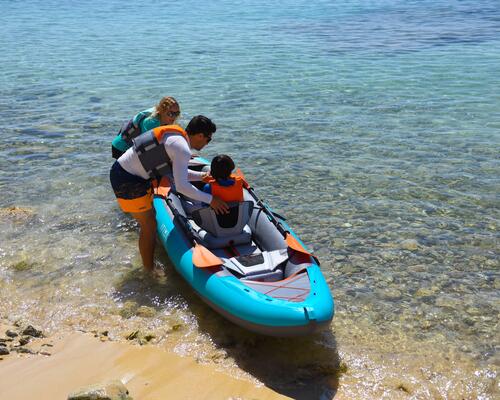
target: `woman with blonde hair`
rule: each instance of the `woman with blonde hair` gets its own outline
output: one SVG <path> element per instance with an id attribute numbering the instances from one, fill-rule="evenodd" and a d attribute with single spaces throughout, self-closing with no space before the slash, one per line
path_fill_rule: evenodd
<path id="1" fill-rule="evenodd" d="M 147 131 L 162 125 L 170 125 L 174 123 L 180 114 L 180 108 L 178 102 L 172 97 L 166 96 L 161 99 L 157 105 L 149 109 L 140 112 L 131 119 L 124 123 L 117 135 L 112 142 L 112 157 L 118 159 L 126 150 L 132 146 L 132 139 Z"/>

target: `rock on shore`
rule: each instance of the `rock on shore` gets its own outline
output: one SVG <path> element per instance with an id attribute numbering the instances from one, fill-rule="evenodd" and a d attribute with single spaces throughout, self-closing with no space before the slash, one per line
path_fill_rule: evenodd
<path id="1" fill-rule="evenodd" d="M 133 400 L 129 395 L 129 390 L 119 381 L 115 380 L 108 382 L 104 383 L 90 386 L 80 389 L 72 393 L 68 396 L 67 400 Z"/>
<path id="2" fill-rule="evenodd" d="M 34 340 L 46 337 L 41 330 L 37 329 L 31 325 L 23 326 L 17 322 L 13 327 L 5 330 L 5 337 L 0 337 L 0 355 L 5 356 L 12 353 L 25 354 L 39 354 L 48 356 L 52 355 L 46 351 L 41 349 L 40 346 L 40 341 L 37 342 L 38 349 L 31 348 L 34 346 L 26 347 Z M 42 343 L 41 346 L 48 346 L 51 344 Z"/>

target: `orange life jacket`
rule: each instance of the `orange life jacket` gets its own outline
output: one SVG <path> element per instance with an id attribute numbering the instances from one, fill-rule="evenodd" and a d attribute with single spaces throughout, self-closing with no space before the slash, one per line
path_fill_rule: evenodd
<path id="1" fill-rule="evenodd" d="M 231 174 L 230 179 L 234 180 L 234 184 L 230 186 L 222 186 L 213 178 L 208 181 L 211 187 L 211 194 L 220 198 L 226 202 L 230 202 L 243 201 L 243 188 L 244 180 L 239 176 Z"/>
<path id="2" fill-rule="evenodd" d="M 158 141 L 159 142 L 161 141 L 164 135 L 169 133 L 172 134 L 176 134 L 184 137 L 189 144 L 189 141 L 188 136 L 185 130 L 181 127 L 177 125 L 163 125 L 165 126 L 160 126 L 152 129 L 154 135 Z"/>

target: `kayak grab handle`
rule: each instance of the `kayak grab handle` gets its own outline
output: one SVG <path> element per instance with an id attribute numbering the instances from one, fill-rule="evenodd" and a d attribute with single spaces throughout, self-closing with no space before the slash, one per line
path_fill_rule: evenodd
<path id="1" fill-rule="evenodd" d="M 311 307 L 304 307 L 304 311 L 305 315 L 309 321 L 315 321 L 316 319 L 315 313 L 313 308 Z"/>

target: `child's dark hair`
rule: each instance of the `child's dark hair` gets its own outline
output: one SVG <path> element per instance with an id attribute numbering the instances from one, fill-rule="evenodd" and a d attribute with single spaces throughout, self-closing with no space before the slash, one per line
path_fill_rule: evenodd
<path id="1" fill-rule="evenodd" d="M 223 155 L 218 155 L 213 158 L 211 164 L 211 170 L 210 174 L 214 179 L 219 180 L 228 179 L 232 171 L 235 167 L 233 160 L 227 155 L 221 154 Z"/>

